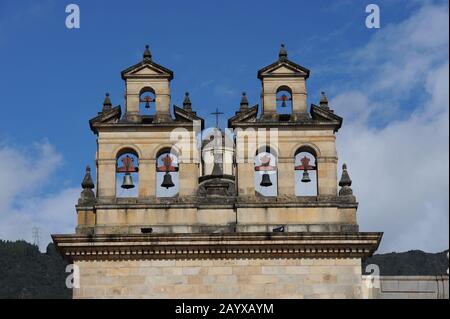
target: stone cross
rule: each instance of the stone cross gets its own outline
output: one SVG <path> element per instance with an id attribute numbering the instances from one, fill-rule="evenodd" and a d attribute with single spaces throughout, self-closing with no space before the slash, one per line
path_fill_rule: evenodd
<path id="1" fill-rule="evenodd" d="M 216 127 L 219 128 L 219 116 L 224 114 L 223 112 L 219 112 L 218 108 L 216 108 L 216 111 L 211 113 L 211 114 L 216 116 Z"/>

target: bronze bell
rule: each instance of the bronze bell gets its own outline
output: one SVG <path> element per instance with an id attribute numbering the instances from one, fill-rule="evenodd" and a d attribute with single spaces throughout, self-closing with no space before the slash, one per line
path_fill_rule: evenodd
<path id="1" fill-rule="evenodd" d="M 130 173 L 126 173 L 124 176 L 123 181 L 123 183 L 121 187 L 125 189 L 131 189 L 135 187 L 133 182 L 132 177 Z"/>
<path id="2" fill-rule="evenodd" d="M 166 172 L 164 176 L 163 183 L 162 181 L 161 187 L 168 189 L 175 186 L 172 180 L 171 174 L 168 172 Z"/>
<path id="3" fill-rule="evenodd" d="M 305 169 L 303 172 L 303 176 L 301 182 L 306 183 L 312 182 L 311 181 L 311 179 L 310 179 L 308 171 Z"/>
<path id="4" fill-rule="evenodd" d="M 270 177 L 268 173 L 264 173 L 262 176 L 262 180 L 261 181 L 260 186 L 265 187 L 269 187 L 273 185 L 270 179 Z"/>

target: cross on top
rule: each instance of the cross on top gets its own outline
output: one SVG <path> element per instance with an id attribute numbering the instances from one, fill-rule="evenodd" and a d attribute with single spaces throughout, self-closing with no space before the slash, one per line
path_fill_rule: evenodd
<path id="1" fill-rule="evenodd" d="M 172 165 L 173 161 L 172 157 L 168 154 L 162 159 L 163 163 L 163 166 L 157 167 L 157 172 L 176 172 L 178 171 L 178 167 Z"/>
<path id="2" fill-rule="evenodd" d="M 289 101 L 293 100 L 292 99 L 286 95 L 284 93 L 283 95 L 275 100 L 280 101 L 282 102 L 281 106 L 284 107 L 288 106 L 287 105 L 286 102 Z"/>
<path id="3" fill-rule="evenodd" d="M 211 113 L 211 114 L 216 116 L 216 127 L 219 128 L 219 116 L 224 114 L 223 112 L 219 112 L 218 108 L 216 108 L 216 111 Z"/>
<path id="4" fill-rule="evenodd" d="M 138 172 L 138 167 L 135 167 L 133 158 L 132 158 L 128 155 L 122 159 L 122 167 L 118 167 L 117 170 L 118 173 L 129 173 Z"/>
<path id="5" fill-rule="evenodd" d="M 265 154 L 260 159 L 261 164 L 260 166 L 256 166 L 255 169 L 257 171 L 275 171 L 276 169 L 276 167 L 270 165 L 271 158 L 269 155 Z"/>
<path id="6" fill-rule="evenodd" d="M 297 166 L 296 165 L 295 170 L 315 170 L 316 168 L 315 166 L 311 165 L 310 164 L 310 159 L 308 157 L 304 156 L 300 161 L 301 163 L 302 164 Z"/>
<path id="7" fill-rule="evenodd" d="M 144 97 L 140 99 L 141 104 L 142 103 L 145 103 L 145 108 L 148 109 L 150 108 L 150 103 L 156 102 L 154 101 L 156 100 L 149 95 L 145 95 Z"/>

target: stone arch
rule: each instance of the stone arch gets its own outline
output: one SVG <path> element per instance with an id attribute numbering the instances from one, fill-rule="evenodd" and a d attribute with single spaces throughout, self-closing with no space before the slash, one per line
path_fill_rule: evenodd
<path id="1" fill-rule="evenodd" d="M 294 109 L 294 97 L 293 90 L 289 87 L 291 86 L 285 85 L 283 84 L 278 87 L 275 93 L 276 97 L 276 112 L 280 114 L 288 114 L 293 113 Z"/>
<path id="2" fill-rule="evenodd" d="M 255 172 L 254 177 L 254 185 L 256 194 L 266 197 L 274 197 L 278 196 L 278 174 L 279 154 L 277 149 L 273 147 L 269 144 L 258 147 L 255 153 L 254 160 L 254 164 L 253 162 Z M 264 152 L 270 154 L 268 159 L 266 155 L 263 156 Z M 264 157 L 266 160 L 264 165 L 263 161 Z"/>
<path id="3" fill-rule="evenodd" d="M 273 154 L 277 159 L 280 158 L 280 152 L 278 148 L 270 144 L 264 144 L 258 147 L 253 151 L 253 155 L 255 156 L 261 152 L 267 152 L 267 150 L 271 150 L 276 154 Z"/>
<path id="4" fill-rule="evenodd" d="M 140 160 L 142 157 L 142 153 L 139 147 L 135 145 L 129 144 L 131 145 L 122 145 L 118 147 L 114 150 L 113 154 L 115 154 L 115 158 L 116 160 L 122 155 L 126 153 L 134 153 Z"/>
<path id="5" fill-rule="evenodd" d="M 291 151 L 290 158 L 294 158 L 297 154 L 303 151 L 309 152 L 315 156 L 317 158 L 321 157 L 321 155 L 320 148 L 316 145 L 313 143 L 298 143 Z"/>
<path id="6" fill-rule="evenodd" d="M 159 147 L 155 154 L 156 186 L 156 197 L 173 197 L 178 196 L 179 190 L 179 158 L 178 153 L 179 153 L 173 145 Z M 166 163 L 166 158 L 168 160 Z"/>
<path id="7" fill-rule="evenodd" d="M 116 197 L 138 197 L 139 187 L 140 187 L 139 176 L 139 169 L 141 157 L 140 150 L 135 146 L 126 145 L 128 146 L 122 146 L 116 149 L 115 156 L 115 173 L 114 177 L 115 183 L 115 193 Z"/>
<path id="8" fill-rule="evenodd" d="M 140 89 L 138 97 L 139 101 L 139 111 L 141 114 L 148 113 L 155 113 L 156 111 L 156 103 L 158 95 L 157 92 L 150 86 L 146 85 Z"/>
<path id="9" fill-rule="evenodd" d="M 291 94 L 292 96 L 293 92 L 293 91 L 289 85 L 286 85 L 285 84 L 278 86 L 278 87 L 275 92 L 276 93 L 278 93 L 282 91 L 285 91 Z"/>
<path id="10" fill-rule="evenodd" d="M 295 181 L 295 192 L 296 196 L 316 196 L 319 194 L 318 189 L 319 184 L 318 175 L 318 164 L 317 162 L 318 154 L 320 154 L 319 149 L 313 144 L 308 143 L 298 146 L 295 150 L 292 157 L 294 161 L 295 169 L 294 175 Z"/>
<path id="11" fill-rule="evenodd" d="M 159 156 L 165 152 L 169 151 L 171 153 L 175 155 L 179 158 L 182 154 L 181 150 L 175 145 L 173 144 L 160 144 L 155 150 L 152 157 L 153 159 L 157 159 Z"/>
<path id="12" fill-rule="evenodd" d="M 151 86 L 147 85 L 143 86 L 139 91 L 139 96 L 143 94 L 144 93 L 153 93 L 155 96 L 157 93 Z"/>

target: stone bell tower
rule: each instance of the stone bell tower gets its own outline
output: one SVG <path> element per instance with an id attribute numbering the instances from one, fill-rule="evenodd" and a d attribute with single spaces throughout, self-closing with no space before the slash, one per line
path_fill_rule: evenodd
<path id="1" fill-rule="evenodd" d="M 257 73 L 262 85 L 261 104 L 250 105 L 248 94 L 244 93 L 234 116 L 228 120 L 228 130 L 222 132 L 218 127 L 205 131 L 203 121 L 194 110 L 190 95 L 186 93 L 182 106 L 170 108 L 170 82 L 174 77 L 172 71 L 155 63 L 147 45 L 142 61 L 121 72 L 126 88 L 124 114 L 120 105 L 113 107 L 110 95 L 106 95 L 101 112 L 88 122 L 97 139 L 95 183 L 90 168 L 86 169 L 79 201 L 76 207 L 78 221 L 75 235 L 53 235 L 53 239 L 62 255 L 80 269 L 81 287 L 73 291 L 76 298 L 122 297 L 145 298 L 362 298 L 361 260 L 374 253 L 383 234 L 360 232 L 357 221 L 358 204 L 351 187 L 352 183 L 345 164 L 338 182 L 337 169 L 336 132 L 341 128 L 343 119 L 335 113 L 323 92 L 318 105 L 312 104 L 308 107 L 306 86 L 310 70 L 288 59 L 287 49 L 282 45 L 277 60 Z"/>
<path id="2" fill-rule="evenodd" d="M 291 100 L 292 104 L 291 113 L 292 119 L 296 120 L 300 118 L 307 118 L 307 97 L 306 82 L 311 71 L 289 60 L 284 44 L 282 44 L 279 54 L 279 60 L 262 69 L 258 73 L 258 77 L 262 83 L 262 118 L 269 121 L 272 120 L 278 121 L 278 117 L 276 108 L 277 102 L 277 94 L 279 91 L 286 90 L 291 94 Z"/>
<path id="3" fill-rule="evenodd" d="M 142 121 L 142 116 L 139 109 L 142 94 L 146 92 L 151 92 L 155 97 L 153 101 L 148 100 L 155 103 L 155 111 L 154 122 L 159 123 L 171 121 L 170 110 L 170 82 L 173 78 L 173 72 L 159 65 L 152 60 L 152 55 L 148 46 L 146 46 L 142 61 L 124 70 L 121 74 L 126 86 L 126 100 L 125 117 L 128 121 L 138 123 Z"/>

